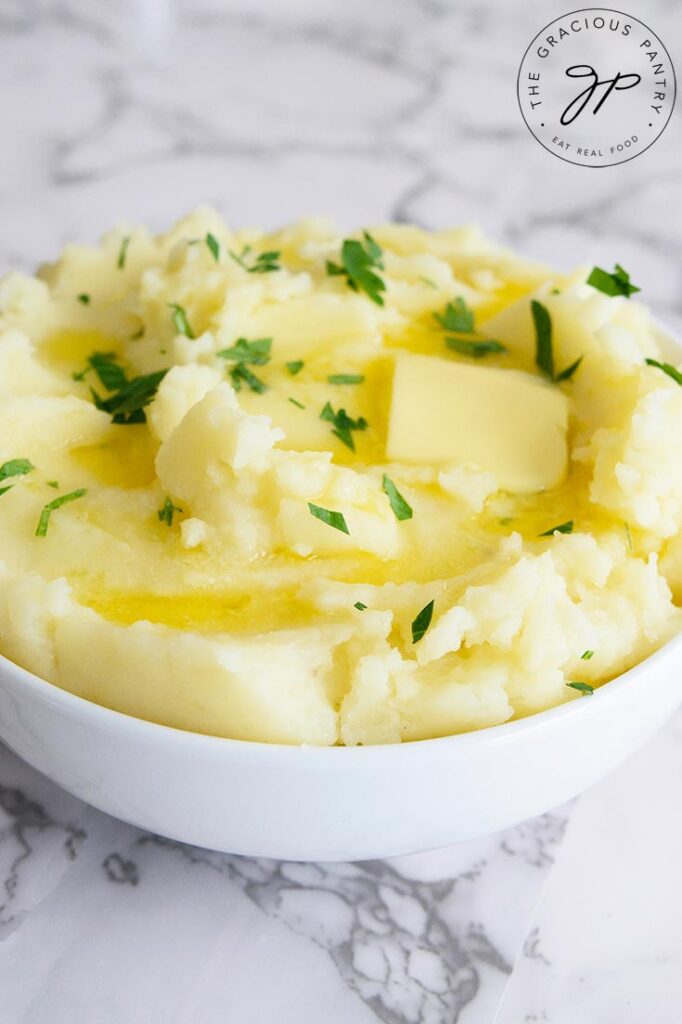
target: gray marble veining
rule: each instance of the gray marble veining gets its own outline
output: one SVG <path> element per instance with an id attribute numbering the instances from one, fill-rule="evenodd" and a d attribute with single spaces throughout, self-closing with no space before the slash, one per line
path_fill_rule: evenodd
<path id="1" fill-rule="evenodd" d="M 60 960 L 59 929 L 64 909 L 59 894 L 70 887 L 86 904 L 69 906 L 71 931 L 77 921 L 90 928 L 88 904 L 115 909 L 121 890 L 139 890 L 159 906 L 167 899 L 166 874 L 169 862 L 186 894 L 180 906 L 165 904 L 174 928 L 184 928 L 182 905 L 192 894 L 200 905 L 206 901 L 205 881 L 243 894 L 261 916 L 277 921 L 306 940 L 332 962 L 346 988 L 379 1020 L 392 1024 L 443 1024 L 466 1019 L 466 1011 L 484 1002 L 494 1005 L 504 988 L 524 932 L 525 919 L 563 833 L 565 813 L 548 814 L 500 836 L 436 854 L 356 864 L 315 865 L 242 858 L 194 848 L 117 823 L 69 798 L 5 750 L 0 757 L 0 772 L 9 782 L 0 788 L 0 872 L 5 890 L 1 911 L 0 986 L 10 1005 L 21 1015 L 23 981 L 17 969 L 36 938 L 21 932 L 36 927 L 54 946 L 53 952 Z M 59 967 L 51 966 L 41 978 L 39 966 L 34 976 L 35 994 L 42 1012 L 43 986 L 63 1000 Z M 143 1005 L 103 1017 L 103 1021 L 129 1021 L 128 1012 L 145 1012 Z M 183 972 L 188 964 L 170 947 L 168 967 Z M 503 896 L 510 921 L 500 928 L 497 898 Z M 207 932 L 220 945 L 226 921 L 220 921 Z M 134 912 L 123 928 L 133 941 L 137 917 Z M 79 957 L 82 940 L 77 934 L 70 942 L 73 957 Z M 262 981 L 267 986 L 269 966 L 261 965 Z M 251 935 L 248 929 L 240 935 L 247 949 Z M 92 983 L 84 978 L 80 995 L 88 992 Z"/>

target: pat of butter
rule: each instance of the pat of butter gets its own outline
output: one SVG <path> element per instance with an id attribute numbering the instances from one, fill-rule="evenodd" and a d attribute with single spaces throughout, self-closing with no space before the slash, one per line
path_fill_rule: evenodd
<path id="1" fill-rule="evenodd" d="M 523 371 L 475 366 L 422 355 L 400 355 L 396 359 L 386 452 L 388 460 L 411 463 L 463 463 L 475 465 L 493 474 L 502 489 L 516 493 L 530 493 L 556 486 L 567 474 L 567 457 L 568 400 L 559 388 Z"/>

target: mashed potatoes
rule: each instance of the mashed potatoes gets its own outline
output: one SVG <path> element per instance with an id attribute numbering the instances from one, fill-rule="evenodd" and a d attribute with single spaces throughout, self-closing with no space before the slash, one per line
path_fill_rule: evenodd
<path id="1" fill-rule="evenodd" d="M 213 211 L 201 210 L 157 239 L 140 229 L 110 233 L 98 248 L 73 245 L 34 279 L 12 274 L 0 286 L 0 652 L 43 678 L 90 700 L 145 719 L 222 736 L 282 743 L 365 744 L 419 739 L 484 727 L 578 698 L 647 656 L 680 628 L 682 589 L 682 386 L 659 352 L 655 328 L 619 270 L 590 277 L 589 266 L 566 277 L 521 260 L 467 228 L 430 234 L 412 227 L 386 226 L 348 240 L 327 224 L 309 220 L 270 235 L 230 231 Z"/>

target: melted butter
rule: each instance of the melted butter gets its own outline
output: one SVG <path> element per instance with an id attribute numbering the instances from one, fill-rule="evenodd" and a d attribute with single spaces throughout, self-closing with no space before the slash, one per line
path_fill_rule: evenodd
<path id="1" fill-rule="evenodd" d="M 312 621 L 313 609 L 295 596 L 285 591 L 256 593 L 238 593 L 202 592 L 171 595 L 158 595 L 141 592 L 122 592 L 92 591 L 84 586 L 76 588 L 78 599 L 84 604 L 111 621 L 124 625 L 143 620 L 179 629 L 203 632 L 264 632 L 303 625 Z"/>
<path id="2" fill-rule="evenodd" d="M 88 330 L 76 330 L 71 329 L 59 331 L 53 334 L 39 346 L 38 353 L 41 362 L 53 369 L 73 371 L 82 369 L 86 363 L 87 357 L 96 351 L 105 352 L 120 352 L 121 346 L 120 341 L 96 331 Z"/>
<path id="3" fill-rule="evenodd" d="M 587 532 L 596 535 L 615 530 L 625 531 L 625 524 L 606 510 L 591 503 L 589 499 L 589 474 L 585 467 L 573 466 L 566 480 L 557 487 L 539 494 L 515 496 L 508 499 L 508 511 L 501 515 L 489 510 L 485 511 L 482 518 L 483 528 L 499 533 L 519 532 L 527 541 L 535 540 L 548 529 L 570 521 L 574 523 L 573 532 Z M 491 504 L 493 510 L 500 507 L 494 500 Z"/>
<path id="4" fill-rule="evenodd" d="M 527 282 L 509 282 L 489 296 L 476 308 L 476 321 L 481 322 L 493 316 L 522 297 L 531 293 L 534 288 L 533 284 Z"/>
<path id="5" fill-rule="evenodd" d="M 155 477 L 154 461 L 158 447 L 145 426 L 141 424 L 123 426 L 115 428 L 115 436 L 101 444 L 72 449 L 69 455 L 78 467 L 84 469 L 90 473 L 100 482 L 108 486 L 119 486 L 125 488 L 143 487 L 151 484 Z"/>

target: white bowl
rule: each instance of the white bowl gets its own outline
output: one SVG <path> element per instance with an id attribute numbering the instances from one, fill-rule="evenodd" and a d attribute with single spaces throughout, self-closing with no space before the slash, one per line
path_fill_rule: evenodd
<path id="1" fill-rule="evenodd" d="M 174 839 L 232 853 L 298 860 L 355 860 L 410 853 L 435 848 L 495 832 L 565 802 L 611 770 L 636 749 L 671 715 L 682 698 L 680 674 L 681 635 L 647 660 L 590 695 L 521 720 L 467 734 L 395 745 L 344 748 L 273 745 L 209 737 L 145 722 L 85 701 L 0 658 L 0 736 L 23 758 L 77 796 L 109 814 Z"/>
<path id="2" fill-rule="evenodd" d="M 21 757 L 88 803 L 116 817 L 171 838 L 225 852 L 297 860 L 356 860 L 414 853 L 476 838 L 508 827 L 567 801 L 617 766 L 653 734 L 682 702 L 681 635 L 648 659 L 590 695 L 521 720 L 463 735 L 383 746 L 325 748 L 263 744 L 205 736 L 139 720 L 83 700 L 35 676 L 0 656 L 0 737 Z M 659 327 L 664 354 L 678 359 L 682 344 Z"/>

